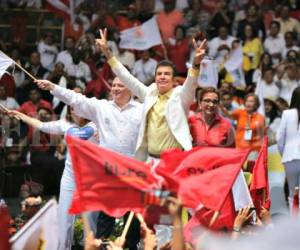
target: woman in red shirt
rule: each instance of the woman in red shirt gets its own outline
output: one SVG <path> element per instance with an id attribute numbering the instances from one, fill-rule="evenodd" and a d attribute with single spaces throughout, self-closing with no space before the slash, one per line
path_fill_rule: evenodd
<path id="1" fill-rule="evenodd" d="M 214 87 L 209 87 L 202 90 L 199 95 L 199 104 L 200 112 L 194 115 L 189 118 L 190 131 L 193 138 L 193 144 L 196 146 L 204 145 L 206 146 L 229 147 L 234 147 L 235 138 L 234 137 L 234 130 L 229 120 L 226 119 L 219 115 L 219 110 L 220 94 Z"/>

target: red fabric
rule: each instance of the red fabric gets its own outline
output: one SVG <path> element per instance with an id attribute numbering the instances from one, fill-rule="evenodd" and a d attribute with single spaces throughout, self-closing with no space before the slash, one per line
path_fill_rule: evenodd
<path id="1" fill-rule="evenodd" d="M 137 26 L 141 25 L 141 22 L 140 21 L 136 19 L 134 20 L 129 20 L 127 17 L 119 15 L 116 18 L 117 28 L 118 26 L 119 30 L 119 31 L 123 31 L 123 30 L 131 28 Z"/>
<path id="2" fill-rule="evenodd" d="M 292 214 L 295 216 L 298 216 L 299 212 L 299 188 L 297 193 L 296 191 L 293 198 L 292 210 Z"/>
<path id="3" fill-rule="evenodd" d="M 5 86 L 6 88 L 6 93 L 7 97 L 15 97 L 15 88 L 16 88 L 14 79 L 12 75 L 8 73 L 4 73 L 1 79 L 0 80 L 0 86 Z"/>
<path id="4" fill-rule="evenodd" d="M 218 115 L 216 117 L 213 123 L 208 127 L 202 117 L 201 111 L 188 119 L 191 134 L 193 139 L 193 143 L 196 145 L 219 146 L 223 145 L 224 146 L 234 146 L 235 141 L 233 137 L 233 132 L 232 134 L 233 129 L 231 123 L 226 119 Z M 231 141 L 227 139 L 231 136 Z M 226 145 L 228 141 L 231 145 Z"/>
<path id="5" fill-rule="evenodd" d="M 59 17 L 66 20 L 70 20 L 71 18 L 70 14 L 63 9 L 61 9 L 55 4 L 51 3 L 51 1 L 49 0 L 47 1 L 46 2 L 46 8 L 50 11 L 52 12 Z M 65 7 L 70 8 L 70 5 L 69 0 L 60 0 L 61 4 L 67 6 Z"/>
<path id="6" fill-rule="evenodd" d="M 194 175 L 198 175 L 203 173 L 209 170 L 213 169 L 229 164 L 238 164 L 242 165 L 246 159 L 249 153 L 249 150 L 240 150 L 232 148 L 208 147 L 196 147 L 189 151 L 182 151 L 175 149 L 168 151 L 164 152 L 161 156 L 161 160 L 157 168 L 161 170 L 171 174 L 177 177 L 184 178 Z"/>
<path id="7" fill-rule="evenodd" d="M 12 248 L 10 248 L 9 239 L 9 222 L 10 218 L 8 213 L 8 209 L 5 207 L 0 207 L 0 247 L 1 245 L 0 249 L 3 250 L 8 250 Z"/>
<path id="8" fill-rule="evenodd" d="M 195 213 L 185 226 L 184 229 L 184 236 L 186 241 L 190 243 L 195 244 L 199 237 L 202 229 L 202 226 L 208 228 L 211 230 L 221 230 L 223 229 L 232 230 L 234 222 L 236 216 L 233 198 L 231 193 L 229 193 L 220 212 L 219 216 L 215 223 L 210 227 L 208 227 L 215 211 L 205 208 L 203 208 Z"/>
<path id="9" fill-rule="evenodd" d="M 237 163 L 233 164 L 228 164 L 224 166 L 208 171 L 202 174 L 189 177 L 180 182 L 179 190 L 178 191 L 178 195 L 181 199 L 184 205 L 184 206 L 198 210 L 202 206 L 203 206 L 214 211 L 220 211 L 228 195 L 229 194 L 237 176 L 239 173 L 241 168 L 241 164 Z"/>
<path id="10" fill-rule="evenodd" d="M 186 62 L 188 61 L 189 57 L 189 42 L 188 38 L 185 38 L 185 39 L 181 41 L 176 43 L 174 46 L 170 45 L 167 47 L 169 59 L 173 62 L 175 66 L 178 73 L 181 74 L 185 74 L 187 71 Z"/>
<path id="11" fill-rule="evenodd" d="M 37 109 L 40 107 L 44 107 L 50 110 L 52 110 L 52 104 L 44 100 L 39 100 L 41 101 L 37 104 L 35 104 L 31 101 L 28 101 L 22 104 L 19 109 L 18 111 L 23 113 L 27 115 L 32 117 L 36 117 L 37 113 Z"/>
<path id="12" fill-rule="evenodd" d="M 76 188 L 71 207 L 69 212 L 74 214 L 81 213 L 85 211 L 103 211 L 111 216 L 118 217 L 122 216 L 126 211 L 143 212 L 145 205 L 151 203 L 156 204 L 158 200 L 153 197 L 153 192 L 163 187 L 168 188 L 169 186 L 176 187 L 176 182 L 173 178 L 159 172 L 160 177 L 155 177 L 150 169 L 150 165 L 97 146 L 89 142 L 81 140 L 77 138 L 67 137 L 67 141 L 73 165 Z"/>
<path id="13" fill-rule="evenodd" d="M 263 142 L 261 149 L 260 149 L 258 157 L 256 161 L 253 169 L 253 173 L 252 180 L 250 188 L 251 195 L 255 206 L 258 211 L 260 211 L 261 207 L 262 206 L 263 206 L 268 209 L 270 208 L 270 196 L 268 180 L 267 157 L 268 159 L 268 140 L 267 136 L 265 136 Z"/>

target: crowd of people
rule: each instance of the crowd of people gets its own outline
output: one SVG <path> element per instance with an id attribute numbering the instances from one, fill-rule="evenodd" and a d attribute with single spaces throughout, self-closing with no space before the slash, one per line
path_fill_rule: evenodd
<path id="1" fill-rule="evenodd" d="M 250 173 L 266 135 L 270 147 L 277 145 L 275 150 L 278 154 L 277 164 L 284 164 L 287 181 L 287 203 L 293 208 L 295 190 L 300 184 L 300 29 L 300 4 L 296 1 L 228 1 L 174 0 L 138 1 L 122 1 L 112 4 L 107 1 L 77 1 L 75 24 L 65 20 L 64 46 L 60 51 L 56 45 L 57 38 L 53 32 L 47 31 L 32 52 L 22 48 L 20 39 L 9 46 L 0 41 L 0 48 L 16 62 L 23 66 L 36 80 L 18 67 L 10 66 L 0 80 L 0 102 L 8 111 L 2 109 L 1 122 L 1 165 L 3 169 L 12 166 L 29 166 L 29 172 L 33 180 L 44 186 L 44 195 L 59 195 L 60 249 L 72 249 L 74 216 L 67 215 L 75 186 L 71 161 L 64 138 L 68 134 L 87 140 L 118 153 L 144 161 L 158 161 L 162 152 L 175 148 L 187 151 L 197 146 L 238 148 L 251 150 L 244 170 Z M 119 46 L 120 32 L 141 24 L 155 15 L 163 43 L 143 51 L 124 49 Z M 193 247 L 183 240 L 180 200 L 173 199 L 167 204 L 173 221 L 173 231 L 172 248 L 185 249 Z M 142 222 L 135 218 L 125 248 L 136 249 L 140 238 L 140 229 L 145 233 L 145 248 L 154 249 L 157 243 L 152 231 Z M 97 238 L 108 238 L 114 228 L 115 218 L 101 213 L 90 213 L 88 217 Z M 227 60 L 236 48 L 236 44 L 241 47 L 243 82 L 237 82 L 233 74 L 225 66 Z M 216 86 L 203 87 L 200 74 L 206 67 L 205 59 L 212 62 L 218 78 Z M 249 207 L 238 211 L 233 228 L 232 238 L 239 237 L 242 227 L 254 215 Z M 259 225 L 270 224 L 270 214 L 263 206 L 258 217 Z M 98 249 L 100 242 L 89 235 L 86 249 Z M 108 248 L 121 250 L 124 245 L 111 242 Z M 41 3 L 28 1 L 31 7 L 42 7 Z M 16 6 L 14 1 L 6 1 L 6 5 Z"/>

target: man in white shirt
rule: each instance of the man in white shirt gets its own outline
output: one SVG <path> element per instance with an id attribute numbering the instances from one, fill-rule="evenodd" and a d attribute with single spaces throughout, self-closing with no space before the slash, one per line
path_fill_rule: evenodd
<path id="1" fill-rule="evenodd" d="M 281 88 L 280 91 L 279 96 L 285 100 L 289 103 L 290 103 L 292 95 L 293 92 L 296 87 L 300 86 L 300 83 L 298 79 L 299 75 L 296 63 L 291 63 L 287 66 L 286 71 L 286 73 L 279 83 Z"/>
<path id="2" fill-rule="evenodd" d="M 14 110 L 19 108 L 19 105 L 15 99 L 11 97 L 7 97 L 6 92 L 6 87 L 2 85 L 1 87 L 0 85 L 0 104 L 1 104 L 7 108 L 10 109 Z"/>
<path id="3" fill-rule="evenodd" d="M 131 52 L 126 49 L 118 48 L 118 53 L 116 55 L 117 58 L 125 65 L 131 70 L 133 69 L 135 62 L 135 57 L 134 53 Z"/>
<path id="4" fill-rule="evenodd" d="M 278 96 L 279 98 L 279 89 L 276 85 L 274 81 L 274 72 L 272 68 L 269 68 L 265 70 L 263 74 L 263 80 L 261 81 L 263 92 L 263 97 L 265 98 L 269 98 L 273 100 L 277 99 Z"/>
<path id="5" fill-rule="evenodd" d="M 277 64 L 280 62 L 281 58 L 281 54 L 285 46 L 285 42 L 283 38 L 282 34 L 279 34 L 280 28 L 280 23 L 277 21 L 272 21 L 271 24 L 270 29 L 270 33 L 268 37 L 266 39 L 264 43 L 264 47 L 266 51 L 270 54 L 271 54 L 273 60 L 273 64 Z"/>
<path id="6" fill-rule="evenodd" d="M 65 68 L 73 63 L 72 56 L 72 52 L 75 48 L 75 41 L 73 37 L 66 37 L 65 42 L 65 50 L 62 51 L 58 53 L 56 60 L 56 62 L 62 62 L 64 64 Z"/>
<path id="7" fill-rule="evenodd" d="M 38 80 L 37 83 L 39 87 L 46 90 L 50 90 L 55 97 L 74 108 L 75 114 L 86 119 L 93 121 L 96 125 L 99 135 L 99 145 L 129 157 L 134 157 L 135 150 L 137 142 L 139 129 L 142 116 L 142 104 L 133 100 L 130 90 L 126 88 L 119 78 L 115 78 L 113 81 L 111 91 L 113 101 L 108 101 L 104 99 L 100 100 L 93 98 L 88 98 L 79 93 L 61 87 L 46 80 Z M 114 218 L 108 216 L 103 213 L 100 213 L 98 220 L 97 238 L 102 237 L 107 238 L 114 225 Z M 132 236 L 131 244 L 136 245 L 140 238 Z M 133 230 L 139 232 L 139 224 Z"/>
<path id="8" fill-rule="evenodd" d="M 299 47 L 295 45 L 296 43 L 295 34 L 292 32 L 289 31 L 284 34 L 285 44 L 285 45 L 282 51 L 282 58 L 284 59 L 286 58 L 288 53 L 290 50 L 299 51 Z"/>
<path id="9" fill-rule="evenodd" d="M 54 67 L 54 65 L 58 51 L 57 47 L 54 44 L 54 40 L 53 33 L 49 32 L 48 32 L 43 40 L 40 41 L 38 45 L 38 52 L 40 53 L 42 66 L 50 71 L 52 71 Z"/>
<path id="10" fill-rule="evenodd" d="M 142 82 L 147 86 L 153 82 L 155 75 L 155 70 L 157 65 L 157 61 L 154 59 L 150 58 L 150 55 L 149 50 L 146 50 L 141 52 L 141 59 L 138 60 L 134 65 L 132 72 L 133 75 L 135 76 Z"/>
<path id="11" fill-rule="evenodd" d="M 225 26 L 221 26 L 219 29 L 218 33 L 219 35 L 211 40 L 208 45 L 209 45 L 209 56 L 213 58 L 216 62 L 218 64 L 222 62 L 226 54 L 227 55 L 230 51 L 230 49 L 232 45 L 232 42 L 236 39 L 228 34 L 228 28 Z"/>
<path id="12" fill-rule="evenodd" d="M 66 67 L 66 71 L 69 76 L 74 78 L 75 80 L 76 85 L 82 87 L 83 89 L 90 80 L 91 82 L 91 72 L 89 67 L 86 63 L 82 61 L 82 58 L 83 56 L 81 51 L 77 49 L 74 49 L 72 53 L 72 58 L 73 62 L 69 65 Z"/>

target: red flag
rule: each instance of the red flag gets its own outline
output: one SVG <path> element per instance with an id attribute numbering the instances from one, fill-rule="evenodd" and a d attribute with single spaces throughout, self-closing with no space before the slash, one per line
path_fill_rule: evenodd
<path id="1" fill-rule="evenodd" d="M 74 12 L 74 0 L 46 0 L 46 8 L 57 15 L 58 16 L 64 19 L 66 19 L 73 20 Z"/>
<path id="2" fill-rule="evenodd" d="M 70 213 L 80 213 L 84 211 L 96 211 L 100 210 L 114 217 L 119 217 L 129 210 L 137 212 L 142 212 L 146 204 L 159 202 L 159 199 L 155 198 L 162 187 L 167 189 L 169 181 L 174 188 L 176 181 L 172 178 L 163 173 L 159 176 L 151 170 L 151 166 L 147 164 L 94 145 L 87 141 L 84 141 L 77 138 L 67 137 L 67 141 L 72 161 L 76 185 L 76 189 L 70 210 Z"/>
<path id="3" fill-rule="evenodd" d="M 163 152 L 158 168 L 173 174 L 178 177 L 184 178 L 192 175 L 196 175 L 201 174 L 209 170 L 217 168 L 223 166 L 227 164 L 232 164 L 239 163 L 241 166 L 246 159 L 250 151 L 248 150 L 241 150 L 230 148 L 208 147 L 200 147 L 202 146 L 191 149 L 193 150 L 183 152 L 177 149 L 169 151 Z"/>
<path id="4" fill-rule="evenodd" d="M 206 172 L 201 175 L 193 176 L 181 180 L 178 192 L 178 194 L 182 201 L 185 206 L 197 210 L 204 206 L 209 209 L 216 211 L 220 211 L 224 203 L 226 198 L 230 192 L 236 178 L 239 173 L 241 168 L 241 164 L 228 164 L 226 165 Z"/>
<path id="5" fill-rule="evenodd" d="M 224 229 L 228 230 L 232 230 L 234 221 L 236 216 L 232 194 L 230 192 L 228 196 L 227 196 L 223 206 L 220 211 L 220 215 L 216 221 L 212 226 L 209 226 L 211 220 L 215 211 L 205 208 L 205 207 L 196 212 L 184 227 L 184 236 L 186 241 L 194 244 L 198 238 L 203 226 L 212 230 L 220 230 Z"/>
<path id="6" fill-rule="evenodd" d="M 253 175 L 251 184 L 250 189 L 251 195 L 256 208 L 258 211 L 258 215 L 260 210 L 261 206 L 263 206 L 268 209 L 270 208 L 270 195 L 269 191 L 268 174 L 267 164 L 268 152 L 268 139 L 265 135 L 262 146 L 259 153 L 258 157 L 253 168 Z"/>
<path id="7" fill-rule="evenodd" d="M 0 249 L 3 250 L 8 250 L 10 249 L 9 238 L 9 222 L 10 218 L 9 216 L 7 207 L 0 207 Z"/>

